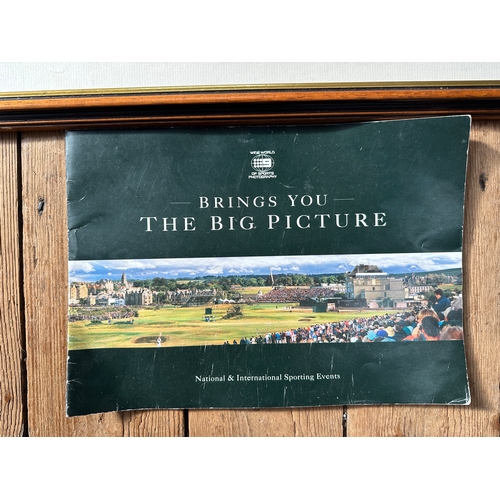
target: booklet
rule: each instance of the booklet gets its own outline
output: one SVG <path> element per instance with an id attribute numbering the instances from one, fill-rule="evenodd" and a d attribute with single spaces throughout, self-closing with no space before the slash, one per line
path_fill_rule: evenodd
<path id="1" fill-rule="evenodd" d="M 470 404 L 462 326 L 462 237 L 465 181 L 471 117 L 467 116 L 438 117 L 337 125 L 167 128 L 159 129 L 70 131 L 66 135 L 69 260 L 69 314 L 67 416 L 134 409 L 245 408 L 389 404 Z"/>

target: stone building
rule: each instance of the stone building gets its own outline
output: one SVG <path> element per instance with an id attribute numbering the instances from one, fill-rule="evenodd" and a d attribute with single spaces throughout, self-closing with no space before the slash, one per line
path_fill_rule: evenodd
<path id="1" fill-rule="evenodd" d="M 95 305 L 98 306 L 102 306 L 104 307 L 112 305 L 112 301 L 110 296 L 106 293 L 102 292 L 95 297 Z"/>
<path id="2" fill-rule="evenodd" d="M 114 291 L 114 284 L 112 280 L 108 279 L 102 279 L 97 282 L 97 283 L 103 291 L 107 292 L 108 294 L 112 294 Z"/>
<path id="3" fill-rule="evenodd" d="M 408 297 L 416 295 L 420 295 L 430 291 L 434 290 L 434 287 L 431 285 L 412 285 L 407 287 L 407 295 Z"/>
<path id="4" fill-rule="evenodd" d="M 69 296 L 70 300 L 74 300 L 78 301 L 78 300 L 87 298 L 89 294 L 88 292 L 88 288 L 87 283 L 82 283 L 74 282 L 70 285 L 69 290 Z"/>
<path id="5" fill-rule="evenodd" d="M 368 303 L 374 301 L 387 305 L 391 302 L 403 301 L 405 298 L 405 292 L 403 283 L 403 279 L 390 277 L 384 272 L 376 266 L 363 265 L 359 265 L 347 276 L 346 283 L 346 298 L 351 299 L 365 299 Z"/>
<path id="6" fill-rule="evenodd" d="M 129 286 L 126 276 L 125 272 L 123 271 L 121 279 L 121 283 L 122 287 L 126 288 L 130 287 Z"/>
<path id="7" fill-rule="evenodd" d="M 125 305 L 148 305 L 152 304 L 153 300 L 153 296 L 152 292 L 148 289 L 138 289 L 140 290 L 128 291 L 125 295 Z"/>

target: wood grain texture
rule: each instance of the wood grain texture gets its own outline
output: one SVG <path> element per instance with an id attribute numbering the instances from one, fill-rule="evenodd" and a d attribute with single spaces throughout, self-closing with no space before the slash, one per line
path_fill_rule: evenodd
<path id="1" fill-rule="evenodd" d="M 161 90 L 139 93 L 132 90 L 126 93 L 97 93 L 93 95 L 78 95 L 77 90 L 73 95 L 69 94 L 62 96 L 56 95 L 17 97 L 10 98 L 0 96 L 0 111 L 43 110 L 63 109 L 68 110 L 92 108 L 173 105 L 200 105 L 208 102 L 212 104 L 257 103 L 344 101 L 359 102 L 371 100 L 383 102 L 421 100 L 433 101 L 442 100 L 487 100 L 500 98 L 500 88 L 497 81 L 496 85 L 452 87 L 441 86 L 432 88 L 428 86 L 418 88 L 418 84 L 411 88 L 345 88 L 339 89 L 317 88 L 290 89 L 286 88 L 269 90 L 263 89 L 236 88 L 232 90 L 222 87 L 220 89 L 204 90 L 186 88 L 175 91 Z"/>
<path id="2" fill-rule="evenodd" d="M 156 111 L 142 109 L 130 115 L 127 108 L 122 114 L 111 109 L 101 114 L 97 112 L 86 118 L 79 117 L 78 113 L 65 113 L 53 115 L 17 116 L 12 119 L 0 117 L 0 130 L 33 131 L 48 131 L 100 129 L 168 127 L 227 126 L 299 125 L 339 124 L 368 121 L 433 117 L 471 114 L 476 119 L 500 120 L 500 100 L 490 108 L 455 107 L 451 110 L 445 106 L 439 106 L 434 110 L 409 107 L 398 110 L 386 109 L 382 106 L 378 108 L 353 111 L 342 105 L 337 109 L 310 109 L 303 112 L 290 110 L 278 111 L 254 112 L 251 104 L 247 110 L 225 110 L 219 113 L 208 109 L 204 113 L 184 114 L 172 113 L 171 109 Z"/>
<path id="3" fill-rule="evenodd" d="M 399 88 L 308 88 L 254 89 L 244 88 L 229 90 L 225 88 L 206 90 L 184 88 L 183 90 L 158 90 L 147 92 L 94 93 L 36 96 L 0 96 L 0 130 L 55 130 L 93 128 L 168 126 L 279 124 L 331 123 L 459 114 L 471 114 L 475 118 L 500 119 L 500 85 L 495 84 L 452 86 L 418 86 Z"/>
<path id="4" fill-rule="evenodd" d="M 465 208 L 463 255 L 464 289 L 464 318 L 466 354 L 472 401 L 470 406 L 457 407 L 409 406 L 348 407 L 347 418 L 347 436 L 427 436 L 431 437 L 450 436 L 499 436 L 500 398 L 499 386 L 500 380 L 500 338 L 498 331 L 500 316 L 498 284 L 500 280 L 500 250 L 498 222 L 500 206 L 500 125 L 494 122 L 473 122 L 470 145 Z"/>
<path id="5" fill-rule="evenodd" d="M 24 426 L 23 417 L 23 379 L 22 375 L 23 353 L 20 269 L 18 177 L 18 169 L 17 134 L 0 134 L 0 198 L 2 205 L 0 213 L 0 369 L 0 437 L 23 435 Z"/>
<path id="6" fill-rule="evenodd" d="M 65 151 L 64 134 L 40 132 L 22 135 L 23 244 L 28 390 L 28 431 L 30 436 L 124 436 L 153 434 L 158 435 L 183 435 L 182 412 L 136 412 L 132 415 L 117 412 L 70 418 L 66 417 L 65 388 L 66 390 L 68 270 Z"/>
<path id="7" fill-rule="evenodd" d="M 65 418 L 65 394 L 67 334 L 67 247 L 64 142 L 64 133 L 44 132 L 25 133 L 22 137 L 22 184 L 24 288 L 28 389 L 28 431 L 31 436 L 234 436 L 342 436 L 344 432 L 348 436 L 499 436 L 500 337 L 497 331 L 499 320 L 500 245 L 498 235 L 498 217 L 500 203 L 500 123 L 473 121 L 466 201 L 464 239 L 464 287 L 466 346 L 472 401 L 468 407 L 394 406 L 348 407 L 345 421 L 342 407 L 298 409 L 220 410 L 189 410 L 185 429 L 183 411 L 158 410 L 100 414 L 83 417 Z M 19 391 L 21 387 L 16 375 L 20 370 L 11 354 L 19 351 L 19 335 L 14 332 L 21 319 L 15 297 L 15 285 L 11 289 L 4 278 L 0 303 L 7 306 L 7 316 L 2 306 L 2 350 L 0 354 L 0 388 L 3 398 L 5 383 Z M 0 216 L 2 272 L 16 279 L 16 225 L 6 213 Z M 10 416 L 4 419 L 5 401 L 0 401 L 0 424 L 3 433 L 18 434 L 22 431 L 21 410 L 13 388 L 13 397 L 6 409 Z M 0 180 L 4 203 L 14 215 L 16 202 L 12 178 L 6 173 Z M 2 172 L 11 168 L 13 149 L 6 145 L 2 143 Z M 4 356 L 5 330 L 9 332 L 7 349 L 9 356 Z M 40 199 L 44 200 L 44 211 L 38 212 Z M 4 234 L 11 235 L 6 244 Z M 13 298 L 8 299 L 6 289 Z"/>
<path id="8" fill-rule="evenodd" d="M 184 412 L 181 410 L 142 410 L 140 411 L 130 411 L 122 413 L 123 421 L 123 436 L 128 437 L 185 437 Z"/>
<path id="9" fill-rule="evenodd" d="M 309 436 L 326 437 L 330 436 L 339 437 L 343 436 L 342 421 L 342 407 L 322 408 L 265 409 L 247 410 L 189 410 L 189 437 L 305 437 Z"/>

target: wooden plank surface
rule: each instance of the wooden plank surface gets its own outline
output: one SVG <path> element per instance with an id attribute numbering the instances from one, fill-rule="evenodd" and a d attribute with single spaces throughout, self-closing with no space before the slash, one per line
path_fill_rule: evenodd
<path id="1" fill-rule="evenodd" d="M 67 246 L 65 148 L 63 133 L 34 132 L 22 135 L 23 244 L 28 388 L 28 431 L 30 436 L 93 436 L 184 435 L 182 411 L 151 411 L 124 413 L 117 412 L 70 418 L 65 416 L 66 363 L 67 355 L 67 303 L 68 299 L 67 272 L 68 259 Z"/>
<path id="2" fill-rule="evenodd" d="M 0 436 L 21 436 L 24 430 L 23 413 L 25 406 L 23 400 L 23 379 L 22 375 L 23 359 L 23 344 L 20 271 L 18 181 L 18 149 L 17 133 L 0 134 L 0 199 L 3 207 L 0 213 L 0 281 L 1 285 L 0 296 Z"/>
<path id="3" fill-rule="evenodd" d="M 456 407 L 431 406 L 413 407 L 400 406 L 360 407 L 347 407 L 347 436 L 500 436 L 499 426 L 500 336 L 498 330 L 500 315 L 498 286 L 500 281 L 500 248 L 498 219 L 500 211 L 500 124 L 493 122 L 473 122 L 470 145 L 465 210 L 463 255 L 465 343 L 472 402 L 470 406 Z"/>
<path id="4" fill-rule="evenodd" d="M 189 412 L 189 436 L 194 437 L 304 437 L 310 436 L 321 437 L 342 437 L 343 433 L 342 420 L 342 407 L 329 407 L 326 408 L 262 409 L 252 410 L 193 410 Z"/>
<path id="5" fill-rule="evenodd" d="M 112 413 L 70 418 L 65 417 L 65 394 L 67 315 L 67 249 L 64 150 L 64 137 L 62 133 L 47 132 L 25 133 L 22 138 L 23 242 L 26 318 L 28 389 L 28 429 L 31 436 L 227 436 L 384 436 L 499 436 L 500 338 L 497 331 L 499 320 L 499 266 L 498 215 L 500 207 L 500 125 L 493 122 L 473 122 L 468 178 L 464 238 L 464 291 L 467 359 L 471 384 L 472 405 L 466 407 L 392 406 L 348 407 L 345 420 L 342 407 L 306 409 L 252 410 L 192 410 L 188 412 L 188 429 L 184 428 L 184 412 L 164 410 Z M 0 186 L 6 191 L 4 177 Z M 0 353 L 2 368 L 6 362 Z M 43 210 L 39 210 L 42 198 L 44 202 Z M 3 225 L 9 219 L 3 214 Z M 0 382 L 4 383 L 3 371 Z"/>

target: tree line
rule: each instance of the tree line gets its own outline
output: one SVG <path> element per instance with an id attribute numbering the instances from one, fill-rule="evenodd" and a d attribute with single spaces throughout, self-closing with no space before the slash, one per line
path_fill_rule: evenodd
<path id="1" fill-rule="evenodd" d="M 316 275 L 294 274 L 277 274 L 272 276 L 251 276 L 205 277 L 192 280 L 180 279 L 172 279 L 157 277 L 150 279 L 131 281 L 134 287 L 148 288 L 153 291 L 160 292 L 164 292 L 180 290 L 189 290 L 215 288 L 213 289 L 224 291 L 230 291 L 233 286 L 250 287 L 279 286 L 319 286 L 326 284 L 345 283 L 345 274 L 335 275 Z"/>

